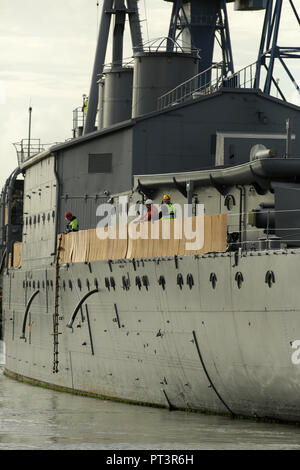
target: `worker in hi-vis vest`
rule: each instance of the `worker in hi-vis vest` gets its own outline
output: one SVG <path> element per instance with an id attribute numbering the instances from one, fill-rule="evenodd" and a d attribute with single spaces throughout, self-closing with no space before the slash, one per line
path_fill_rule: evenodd
<path id="1" fill-rule="evenodd" d="M 77 231 L 79 230 L 79 226 L 77 217 L 75 216 L 70 212 L 66 212 L 65 217 L 65 218 L 68 222 L 66 229 L 66 233 Z"/>
<path id="2" fill-rule="evenodd" d="M 171 199 L 170 195 L 166 194 L 163 197 L 162 204 L 163 204 L 161 208 L 162 210 L 162 220 L 171 219 L 175 219 L 176 214 L 175 213 L 175 209 L 172 203 L 171 204 Z"/>
<path id="3" fill-rule="evenodd" d="M 88 100 L 87 96 L 85 95 L 83 95 L 83 102 L 82 111 L 85 116 L 87 114 Z"/>

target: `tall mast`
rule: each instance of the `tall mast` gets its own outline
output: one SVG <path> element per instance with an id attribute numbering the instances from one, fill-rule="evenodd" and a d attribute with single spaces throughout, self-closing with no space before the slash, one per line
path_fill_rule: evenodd
<path id="1" fill-rule="evenodd" d="M 184 49 L 191 50 L 198 49 L 201 59 L 199 63 L 199 73 L 212 66 L 215 41 L 217 40 L 221 47 L 224 64 L 224 76 L 229 72 L 234 73 L 233 58 L 226 4 L 226 0 L 165 0 L 173 2 L 169 31 L 169 38 L 167 47 L 169 51 L 173 50 L 174 44 L 180 36 L 181 37 Z"/>

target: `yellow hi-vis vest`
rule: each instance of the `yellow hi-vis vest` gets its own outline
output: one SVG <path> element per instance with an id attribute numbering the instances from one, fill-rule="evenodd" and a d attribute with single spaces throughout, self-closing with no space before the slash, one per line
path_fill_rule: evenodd
<path id="1" fill-rule="evenodd" d="M 163 216 L 162 219 L 162 220 L 175 219 L 175 210 L 174 206 L 170 203 L 171 204 L 163 204 L 164 207 L 165 205 L 168 209 L 168 214 Z"/>
<path id="2" fill-rule="evenodd" d="M 87 113 L 88 100 L 86 100 L 88 99 L 84 100 L 83 111 L 84 115 L 88 114 Z"/>
<path id="3" fill-rule="evenodd" d="M 78 231 L 79 225 L 78 220 L 75 216 L 67 225 L 67 232 L 76 231 Z"/>
<path id="4" fill-rule="evenodd" d="M 78 228 L 78 220 L 76 217 L 75 219 L 70 221 L 70 225 L 72 229 L 73 230 Z"/>

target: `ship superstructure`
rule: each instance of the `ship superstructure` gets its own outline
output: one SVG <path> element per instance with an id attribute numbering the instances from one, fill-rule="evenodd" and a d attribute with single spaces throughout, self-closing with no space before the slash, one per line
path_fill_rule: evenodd
<path id="1" fill-rule="evenodd" d="M 105 0 L 87 110 L 75 109 L 73 139 L 32 152 L 33 142 L 25 142 L 18 148 L 19 165 L 7 181 L 2 193 L 1 231 L 4 332 L 6 347 L 6 374 L 75 392 L 165 406 L 298 421 L 300 417 L 298 348 L 300 343 L 298 271 L 300 212 L 299 187 L 300 167 L 300 108 L 288 102 L 273 75 L 275 60 L 280 62 L 298 90 L 298 86 L 286 61 L 299 55 L 300 47 L 278 47 L 278 35 L 282 8 L 291 8 L 299 24 L 299 15 L 293 1 L 235 0 L 236 10 L 266 10 L 257 63 L 235 72 L 226 2 L 221 0 L 173 1 L 169 32 L 164 40 L 143 43 L 137 2 L 132 0 Z M 150 198 L 159 206 L 166 192 L 179 207 L 189 204 L 190 212 L 185 216 L 196 219 L 198 204 L 204 204 L 204 245 L 189 253 L 180 241 L 146 240 L 98 240 L 96 228 L 100 220 L 98 207 L 108 203 L 118 212 L 125 197 L 127 207 L 138 207 Z M 126 15 L 129 19 L 133 48 L 133 64 L 123 64 L 123 37 Z M 65 214 L 68 210 L 78 217 L 80 231 L 65 235 Z M 105 67 L 106 50 L 112 16 L 114 24 L 112 64 Z M 221 46 L 222 62 L 213 62 L 215 37 Z"/>

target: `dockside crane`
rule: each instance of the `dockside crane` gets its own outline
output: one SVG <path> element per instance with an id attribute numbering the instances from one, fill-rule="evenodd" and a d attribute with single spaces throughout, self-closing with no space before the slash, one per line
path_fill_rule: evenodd
<path id="1" fill-rule="evenodd" d="M 166 44 L 166 52 L 172 52 L 177 41 L 181 39 L 183 51 L 188 53 L 196 50 L 200 59 L 198 69 L 200 76 L 205 70 L 206 76 L 214 65 L 214 51 L 216 43 L 220 46 L 222 55 L 221 70 L 224 86 L 239 86 L 235 72 L 227 9 L 227 4 L 234 3 L 235 11 L 246 11 L 265 10 L 265 16 L 254 76 L 249 87 L 254 88 L 259 88 L 267 94 L 271 94 L 271 86 L 275 86 L 280 97 L 285 100 L 284 95 L 279 86 L 279 82 L 274 77 L 274 63 L 278 59 L 299 93 L 300 89 L 285 60 L 292 58 L 300 58 L 299 38 L 295 38 L 295 45 L 281 47 L 278 43 L 279 32 L 283 8 L 291 8 L 300 27 L 300 18 L 294 0 L 163 0 L 173 4 Z M 97 83 L 103 71 L 111 20 L 114 15 L 113 50 L 112 68 L 122 65 L 123 43 L 123 36 L 126 16 L 128 15 L 131 33 L 132 43 L 134 52 L 143 51 L 143 45 L 138 7 L 138 0 L 104 0 L 95 59 L 84 131 L 84 135 L 94 131 L 97 111 L 98 97 L 98 88 Z"/>

